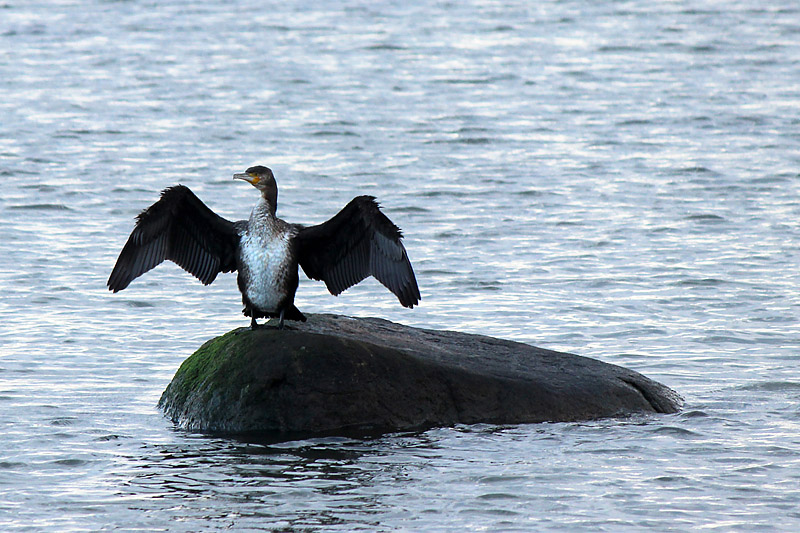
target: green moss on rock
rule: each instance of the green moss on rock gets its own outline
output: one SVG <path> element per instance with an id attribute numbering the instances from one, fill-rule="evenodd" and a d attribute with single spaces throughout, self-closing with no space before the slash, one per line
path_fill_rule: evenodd
<path id="1" fill-rule="evenodd" d="M 226 377 L 231 375 L 229 368 L 234 360 L 238 359 L 241 354 L 248 353 L 252 345 L 252 338 L 241 334 L 247 330 L 237 329 L 205 342 L 202 346 L 181 364 L 172 381 L 161 397 L 158 406 L 169 414 L 176 408 L 189 402 L 199 400 L 198 396 L 202 396 L 202 401 L 208 402 L 216 391 L 221 390 L 229 384 Z"/>

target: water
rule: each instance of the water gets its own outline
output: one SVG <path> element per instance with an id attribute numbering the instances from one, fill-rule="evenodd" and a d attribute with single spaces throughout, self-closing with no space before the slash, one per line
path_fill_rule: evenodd
<path id="1" fill-rule="evenodd" d="M 800 525 L 800 273 L 800 92 L 800 11 L 794 1 L 462 2 L 291 3 L 10 1 L 0 5 L 0 294 L 0 530 L 326 530 L 796 530 Z M 281 190 L 279 214 L 290 221 L 314 223 L 327 219 L 356 194 L 375 194 L 402 229 L 424 294 L 420 308 L 406 311 L 376 282 L 364 283 L 333 299 L 320 284 L 302 280 L 297 300 L 300 310 L 382 317 L 407 324 L 490 334 L 625 365 L 674 388 L 687 399 L 681 414 L 573 424 L 457 427 L 364 439 L 330 438 L 265 445 L 176 432 L 154 406 L 178 366 L 203 340 L 245 324 L 233 275 L 223 276 L 207 289 L 173 265 L 164 265 L 115 296 L 103 284 L 139 210 L 153 202 L 162 188 L 182 181 L 228 219 L 244 218 L 255 198 L 252 188 L 230 177 L 254 163 L 273 167 Z"/>

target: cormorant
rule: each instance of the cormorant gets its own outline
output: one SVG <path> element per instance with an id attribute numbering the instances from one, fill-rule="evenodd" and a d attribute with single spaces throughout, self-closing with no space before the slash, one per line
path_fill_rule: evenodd
<path id="1" fill-rule="evenodd" d="M 157 202 L 139 214 L 134 228 L 119 256 L 107 283 L 110 290 L 116 292 L 124 289 L 136 278 L 167 259 L 173 261 L 207 285 L 221 272 L 238 271 L 238 285 L 244 305 L 243 314 L 251 318 L 251 329 L 257 328 L 256 318 L 279 317 L 279 329 L 284 327 L 284 319 L 302 321 L 307 320 L 294 304 L 299 265 L 309 278 L 324 281 L 331 294 L 337 295 L 371 275 L 396 295 L 403 306 L 413 308 L 421 298 L 413 270 L 402 242 L 401 230 L 383 214 L 373 196 L 359 196 L 350 201 L 337 215 L 322 224 L 307 227 L 288 223 L 276 216 L 278 187 L 271 169 L 258 165 L 232 177 L 247 181 L 261 192 L 261 198 L 253 209 L 248 220 L 232 222 L 214 213 L 187 187 L 179 185 L 165 189 Z"/>

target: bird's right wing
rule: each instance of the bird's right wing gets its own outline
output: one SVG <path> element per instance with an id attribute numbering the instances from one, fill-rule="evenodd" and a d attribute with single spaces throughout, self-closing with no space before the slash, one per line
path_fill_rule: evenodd
<path id="1" fill-rule="evenodd" d="M 234 223 L 219 216 L 210 209 L 188 188 L 181 184 L 164 190 L 158 201 L 138 215 L 136 224 L 116 263 L 107 283 L 110 290 L 116 292 L 124 289 L 136 278 L 166 260 L 171 260 L 206 284 L 210 284 L 220 272 L 230 272 L 236 269 L 236 259 L 239 237 Z"/>

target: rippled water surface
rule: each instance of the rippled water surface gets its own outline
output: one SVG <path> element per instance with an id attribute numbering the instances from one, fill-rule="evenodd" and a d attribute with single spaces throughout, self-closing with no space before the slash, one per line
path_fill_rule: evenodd
<path id="1" fill-rule="evenodd" d="M 0 526 L 2 530 L 437 530 L 798 530 L 800 522 L 800 14 L 796 1 L 458 2 L 196 2 L 9 1 L 0 4 L 0 417 Z M 356 194 L 375 194 L 402 229 L 424 295 L 420 308 L 406 311 L 374 280 L 333 299 L 320 284 L 302 280 L 296 302 L 303 311 L 384 317 L 405 324 L 491 334 L 628 366 L 678 390 L 687 401 L 681 414 L 575 424 L 458 427 L 365 439 L 330 438 L 265 445 L 177 432 L 154 406 L 181 361 L 207 338 L 247 324 L 231 274 L 206 288 L 172 264 L 160 267 L 115 296 L 104 283 L 138 211 L 156 200 L 159 189 L 182 181 L 224 217 L 244 219 L 255 199 L 254 190 L 230 176 L 255 163 L 273 167 L 281 189 L 279 214 L 290 221 L 314 223 L 327 219 Z"/>

